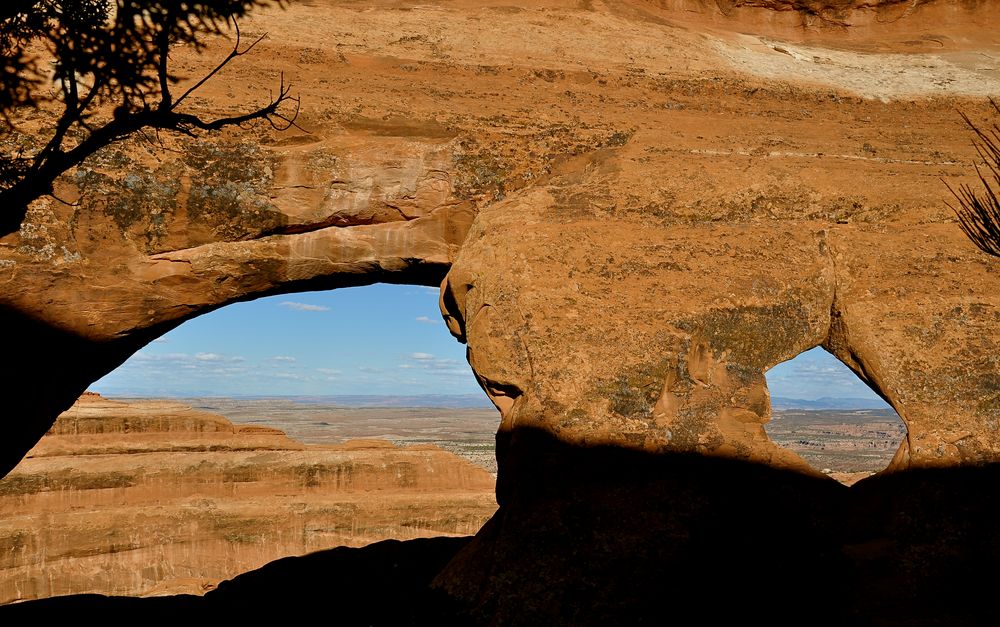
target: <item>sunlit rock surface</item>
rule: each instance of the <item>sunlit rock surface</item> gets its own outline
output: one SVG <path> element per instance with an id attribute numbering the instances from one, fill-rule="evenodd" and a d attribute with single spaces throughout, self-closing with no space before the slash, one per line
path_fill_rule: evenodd
<path id="1" fill-rule="evenodd" d="M 171 143 L 178 152 L 150 153 L 138 142 L 111 149 L 67 177 L 58 193 L 79 206 L 40 201 L 20 234 L 0 240 L 3 280 L 0 326 L 12 346 L 27 346 L 1 384 L 12 404 L 4 413 L 6 467 L 11 468 L 83 389 L 145 343 L 190 317 L 234 301 L 272 293 L 386 281 L 438 284 L 450 267 L 441 305 L 453 333 L 468 342 L 470 362 L 502 413 L 498 442 L 500 512 L 437 580 L 438 588 L 474 606 L 483 622 L 597 624 L 638 608 L 664 590 L 628 584 L 669 575 L 677 599 L 720 584 L 707 563 L 734 579 L 731 607 L 758 607 L 747 581 L 760 581 L 759 564 L 776 583 L 801 587 L 814 574 L 827 592 L 800 597 L 819 607 L 848 594 L 847 612 L 951 618 L 978 608 L 951 602 L 972 565 L 990 567 L 988 467 L 999 455 L 997 264 L 966 241 L 947 206 L 947 183 L 970 181 L 975 152 L 957 109 L 981 124 L 990 120 L 986 97 L 1000 93 L 997 3 L 969 1 L 517 1 L 502 3 L 295 3 L 286 11 L 262 11 L 244 28 L 270 37 L 195 103 L 202 111 L 234 111 L 280 70 L 303 92 L 302 133 L 250 132 Z M 763 371 L 817 344 L 825 346 L 890 401 L 909 429 L 890 469 L 908 472 L 861 482 L 850 493 L 769 442 L 761 426 L 771 414 Z M 195 76 L 212 63 L 178 53 L 178 67 Z M 884 604 L 860 590 L 887 590 Z"/>
<path id="2" fill-rule="evenodd" d="M 382 440 L 358 440 L 335 446 L 307 446 L 286 437 L 281 431 L 261 426 L 238 426 L 217 415 L 195 410 L 177 402 L 155 401 L 125 403 L 87 395 L 60 417 L 50 431 L 0 484 L 0 602 L 82 593 L 137 595 L 206 592 L 224 580 L 278 558 L 340 546 L 362 546 L 379 540 L 473 534 L 494 511 L 493 478 L 488 472 L 431 445 L 398 448 Z"/>

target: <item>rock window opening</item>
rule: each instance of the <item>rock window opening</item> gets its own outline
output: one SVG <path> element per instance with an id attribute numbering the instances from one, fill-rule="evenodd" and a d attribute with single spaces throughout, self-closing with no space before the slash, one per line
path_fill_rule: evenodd
<path id="1" fill-rule="evenodd" d="M 906 434 L 906 426 L 894 409 L 873 391 L 842 363 L 824 349 L 816 347 L 774 367 L 765 374 L 771 396 L 772 418 L 764 427 L 772 441 L 796 453 L 816 469 L 846 484 L 850 485 L 886 468 Z"/>
<path id="2" fill-rule="evenodd" d="M 343 546 L 363 546 L 380 540 L 473 535 L 496 510 L 494 440 L 499 416 L 470 371 L 462 346 L 451 337 L 438 312 L 438 289 L 415 286 L 378 285 L 280 296 L 230 305 L 185 323 L 144 348 L 91 388 L 0 484 L 0 538 L 17 538 L 17 546 L 0 572 L 0 603 L 67 594 L 141 595 L 159 593 L 203 593 L 224 580 L 279 558 Z M 47 524 L 39 525 L 37 511 L 46 511 Z"/>

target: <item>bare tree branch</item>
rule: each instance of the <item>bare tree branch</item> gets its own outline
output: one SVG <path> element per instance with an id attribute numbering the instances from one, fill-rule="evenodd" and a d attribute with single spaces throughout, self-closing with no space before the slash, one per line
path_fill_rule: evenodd
<path id="1" fill-rule="evenodd" d="M 945 182 L 946 186 L 958 202 L 958 206 L 945 203 L 956 215 L 963 231 L 978 248 L 990 255 L 1000 257 L 1000 171 L 1000 128 L 995 121 L 990 129 L 982 130 L 965 114 L 960 112 L 961 117 L 976 135 L 973 145 L 983 162 L 986 170 L 985 175 L 978 164 L 974 165 L 981 187 L 978 191 L 968 184 L 959 184 L 957 191 Z M 996 114 L 1000 115 L 1000 105 L 991 98 L 990 102 Z"/>
<path id="2" fill-rule="evenodd" d="M 38 107 L 40 102 L 56 100 L 42 91 L 35 59 L 24 52 L 33 40 L 44 40 L 55 60 L 55 79 L 61 93 L 62 108 L 48 141 L 34 154 L 19 148 L 14 154 L 0 154 L 0 237 L 18 231 L 31 202 L 43 196 L 53 196 L 53 183 L 62 173 L 80 164 L 99 149 L 145 129 L 174 132 L 189 136 L 233 126 L 241 127 L 260 121 L 279 131 L 295 126 L 301 103 L 281 76 L 277 95 L 259 108 L 243 114 L 209 120 L 179 109 L 181 104 L 234 60 L 251 52 L 267 35 L 263 35 L 244 48 L 238 19 L 256 5 L 284 4 L 284 0 L 193 0 L 178 4 L 175 0 L 153 0 L 143 3 L 115 0 L 113 13 L 108 0 L 8 0 L 0 11 L 0 113 L 8 130 L 13 130 L 12 112 L 21 106 Z M 203 35 L 222 34 L 228 24 L 235 32 L 235 43 L 230 54 L 174 101 L 169 85 L 177 80 L 169 73 L 169 52 L 175 44 L 204 49 Z M 294 103 L 294 109 L 282 112 L 285 103 Z M 105 114 L 113 107 L 110 119 Z"/>
<path id="3" fill-rule="evenodd" d="M 234 59 L 247 54 L 259 43 L 266 38 L 267 34 L 263 34 L 243 51 L 239 50 L 241 39 L 241 32 L 239 26 L 238 21 L 234 20 L 235 42 L 233 50 L 216 67 L 203 77 L 193 86 L 180 96 L 174 104 L 174 108 L 177 106 L 191 94 L 197 90 L 220 71 Z"/>

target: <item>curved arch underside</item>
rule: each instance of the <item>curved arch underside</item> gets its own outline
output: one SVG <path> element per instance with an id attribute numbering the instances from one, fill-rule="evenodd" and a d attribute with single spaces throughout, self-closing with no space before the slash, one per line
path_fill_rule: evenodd
<path id="1" fill-rule="evenodd" d="M 906 94 L 884 92 L 878 100 L 834 74 L 805 75 L 732 60 L 745 39 L 716 29 L 721 24 L 755 24 L 741 3 L 739 14 L 672 12 L 670 4 L 637 3 L 626 9 L 612 6 L 388 12 L 328 6 L 266 11 L 259 17 L 272 31 L 266 62 L 246 70 L 250 85 L 284 63 L 311 99 L 301 120 L 306 133 L 274 134 L 256 129 L 169 142 L 157 153 L 138 141 L 111 146 L 59 182 L 56 200 L 35 203 L 21 232 L 0 240 L 0 314 L 5 345 L 15 348 L 0 386 L 12 404 L 4 419 L 3 469 L 9 469 L 83 389 L 147 342 L 186 319 L 235 301 L 277 293 L 388 281 L 437 285 L 451 268 L 442 304 L 453 334 L 469 343 L 470 362 L 503 413 L 502 434 L 520 426 L 541 428 L 567 442 L 619 444 L 648 451 L 687 451 L 799 467 L 799 463 L 771 445 L 760 426 L 770 412 L 763 371 L 811 346 L 823 345 L 894 405 L 911 432 L 893 466 L 981 463 L 999 453 L 996 265 L 966 242 L 945 207 L 941 176 L 961 176 L 973 154 L 954 108 L 957 102 L 974 118 L 988 110 L 957 77 L 967 67 L 938 68 L 952 92 L 913 79 Z M 960 41 L 941 33 L 933 43 L 965 54 L 993 41 L 980 35 L 990 7 L 956 9 L 934 2 L 878 26 L 844 3 L 841 18 L 862 20 L 842 39 L 857 63 L 872 61 L 858 52 L 876 29 L 883 48 L 898 40 L 923 55 L 911 32 L 945 12 L 966 36 Z M 835 31 L 770 24 L 769 36 L 784 33 L 790 43 L 766 53 L 777 64 L 803 46 L 823 46 Z M 334 19 L 357 27 L 337 42 L 355 51 L 347 57 L 308 25 Z M 225 109 L 231 99 L 251 95 L 247 87 L 223 83 L 205 94 L 205 105 Z M 417 32 L 395 56 L 385 56 L 380 36 L 402 27 Z M 428 49 L 423 33 L 438 33 L 441 21 L 458 20 L 448 36 Z M 474 27 L 477 11 L 501 19 Z M 536 48 L 538 29 L 555 48 Z M 974 89 L 1000 84 L 984 74 Z M 820 70 L 842 62 L 832 51 Z M 29 134 L 39 122 L 32 118 L 18 128 Z M 480 27 L 474 42 L 457 34 Z"/>
<path id="2" fill-rule="evenodd" d="M 665 589 L 680 608 L 696 592 L 739 611 L 771 612 L 753 581 L 795 586 L 809 611 L 860 598 L 859 611 L 955 624 L 982 572 L 995 571 L 996 467 L 1000 457 L 1000 273 L 996 262 L 968 243 L 945 204 L 948 182 L 964 181 L 976 156 L 956 107 L 978 122 L 990 119 L 985 95 L 1000 93 L 997 2 L 630 0 L 626 1 L 506 0 L 502 3 L 302 3 L 260 12 L 242 28 L 270 33 L 238 78 L 210 86 L 197 106 L 228 113 L 281 71 L 303 92 L 302 132 L 275 134 L 257 129 L 168 142 L 160 152 L 137 140 L 110 147 L 56 185 L 59 198 L 33 204 L 22 232 L 0 239 L 0 343 L 7 349 L 0 384 L 0 471 L 7 472 L 83 390 L 153 338 L 201 312 L 264 295 L 384 281 L 442 286 L 442 313 L 500 412 L 498 514 L 438 575 L 435 584 L 474 608 L 483 624 L 608 624 L 633 612 L 647 620 L 662 608 Z M 878 476 L 849 489 L 809 473 L 800 459 L 769 442 L 761 425 L 771 416 L 764 371 L 821 344 L 893 405 L 909 430 L 891 469 L 962 467 Z M 895 597 L 868 606 L 856 592 L 868 584 Z M 18 142 L 40 131 L 44 115 L 18 121 Z M 202 68 L 205 60 L 177 50 L 178 67 Z M 205 54 L 227 53 L 230 43 L 222 40 Z"/>
<path id="3" fill-rule="evenodd" d="M 343 110 L 344 94 L 322 83 L 308 83 L 328 112 L 306 111 L 308 134 L 270 135 L 252 131 L 172 142 L 168 152 L 152 155 L 139 141 L 110 147 L 59 184 L 59 196 L 78 203 L 36 202 L 22 231 L 0 241 L 0 267 L 7 287 L 0 298 L 5 343 L 19 349 L 0 385 L 12 405 L 4 421 L 3 469 L 7 471 L 84 388 L 152 339 L 191 317 L 229 303 L 269 294 L 389 281 L 437 285 L 451 268 L 442 303 L 451 331 L 469 345 L 469 361 L 503 413 L 501 448 L 515 426 L 539 427 L 567 442 L 617 444 L 649 451 L 697 452 L 802 469 L 801 461 L 770 444 L 761 426 L 771 413 L 762 372 L 808 348 L 822 344 L 897 408 L 910 432 L 892 467 L 982 463 L 998 456 L 997 274 L 993 262 L 967 243 L 944 206 L 941 172 L 959 174 L 971 152 L 951 100 L 865 100 L 822 87 L 758 81 L 719 66 L 711 80 L 696 79 L 653 55 L 642 72 L 566 59 L 558 71 L 447 63 L 424 70 L 362 55 L 328 72 L 342 86 L 362 77 L 374 116 Z M 401 114 L 394 94 L 401 75 L 419 90 L 424 79 L 459 81 L 480 98 L 455 100 L 446 125 L 436 105 L 413 98 Z M 683 30 L 633 14 L 597 12 L 598 17 L 638 37 L 656 33 L 668 48 L 706 55 Z M 571 46 L 554 19 L 549 34 Z M 278 12 L 274 27 L 293 29 Z M 416 12 L 412 28 L 428 27 Z M 969 101 L 971 115 L 987 108 Z M 881 138 L 897 132 L 896 145 Z M 533 114 L 541 106 L 552 120 Z"/>

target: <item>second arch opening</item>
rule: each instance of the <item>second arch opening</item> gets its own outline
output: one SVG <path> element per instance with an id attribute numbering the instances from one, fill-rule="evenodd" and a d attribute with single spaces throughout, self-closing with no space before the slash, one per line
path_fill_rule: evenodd
<path id="1" fill-rule="evenodd" d="M 796 453 L 816 469 L 849 486 L 888 467 L 907 432 L 906 425 L 894 409 L 835 357 L 820 347 L 816 347 L 774 367 L 765 374 L 771 395 L 772 418 L 764 427 L 771 441 Z"/>

